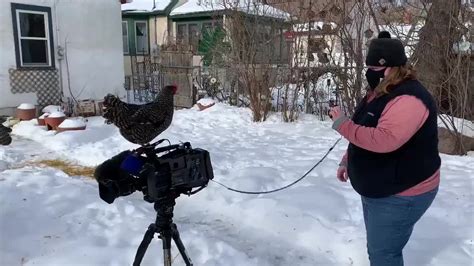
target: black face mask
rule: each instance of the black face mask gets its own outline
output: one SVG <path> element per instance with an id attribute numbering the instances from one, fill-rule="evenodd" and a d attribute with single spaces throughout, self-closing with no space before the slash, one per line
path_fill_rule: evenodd
<path id="1" fill-rule="evenodd" d="M 376 71 L 369 69 L 368 68 L 365 75 L 369 85 L 370 89 L 373 90 L 377 87 L 380 82 L 380 80 L 384 78 L 384 73 L 385 69 L 379 70 L 381 71 Z"/>

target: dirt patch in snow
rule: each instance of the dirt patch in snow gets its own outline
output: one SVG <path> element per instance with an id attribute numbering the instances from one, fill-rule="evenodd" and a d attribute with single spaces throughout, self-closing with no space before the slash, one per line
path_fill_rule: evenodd
<path id="1" fill-rule="evenodd" d="M 94 175 L 95 167 L 90 167 L 78 165 L 71 162 L 66 161 L 62 160 L 41 160 L 39 161 L 29 162 L 28 165 L 36 166 L 49 167 L 54 168 L 60 170 L 70 176 L 81 176 L 88 177 L 92 179 L 94 179 Z"/>

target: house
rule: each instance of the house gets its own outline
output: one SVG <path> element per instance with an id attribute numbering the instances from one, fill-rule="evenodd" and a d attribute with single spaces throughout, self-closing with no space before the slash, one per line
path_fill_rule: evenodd
<path id="1" fill-rule="evenodd" d="M 175 98 L 175 106 L 180 107 L 190 107 L 194 104 L 196 96 L 196 90 L 193 85 L 199 74 L 203 61 L 203 52 L 198 48 L 205 32 L 211 32 L 217 29 L 225 29 L 231 25 L 230 13 L 236 11 L 248 16 L 262 16 L 262 30 L 268 21 L 284 21 L 284 12 L 265 5 L 266 11 L 273 16 L 262 15 L 252 8 L 246 9 L 242 7 L 226 7 L 221 4 L 226 1 L 214 0 L 168 0 L 164 1 L 152 0 L 133 0 L 132 2 L 122 5 L 122 28 L 125 80 L 128 100 L 142 102 L 151 101 L 162 86 L 169 83 L 174 83 L 180 88 Z M 287 63 L 287 50 L 283 35 L 282 27 L 277 33 L 271 45 L 265 50 L 274 52 L 272 64 Z M 254 2 L 249 0 L 241 0 L 237 3 L 249 3 Z M 227 40 L 233 37 L 226 31 Z M 263 10 L 263 5 L 259 4 L 259 11 Z"/>
<path id="2" fill-rule="evenodd" d="M 2 0 L 0 4 L 0 59 L 0 89 L 2 97 L 0 97 L 0 113 L 10 115 L 17 106 L 22 103 L 29 103 L 41 106 L 56 104 L 67 98 L 77 101 L 87 99 L 100 100 L 108 93 L 123 95 L 125 92 L 123 88 L 124 76 L 122 46 L 120 39 L 120 0 L 83 0 L 79 1 L 61 0 Z"/>
<path id="3" fill-rule="evenodd" d="M 177 7 L 171 12 L 170 16 L 173 23 L 173 31 L 177 43 L 182 43 L 190 45 L 199 55 L 199 44 L 203 37 L 205 32 L 210 32 L 222 28 L 227 32 L 227 40 L 233 39 L 231 27 L 237 11 L 243 17 L 258 17 L 257 22 L 252 22 L 256 28 L 255 33 L 259 32 L 258 37 L 262 37 L 262 42 L 268 42 L 262 50 L 272 51 L 271 60 L 272 64 L 288 64 L 288 51 L 283 33 L 287 25 L 284 23 L 288 17 L 288 14 L 278 9 L 265 5 L 253 0 L 224 1 L 214 0 L 188 0 L 187 2 Z M 274 36 L 273 39 L 265 36 Z"/>
<path id="4" fill-rule="evenodd" d="M 172 33 L 172 24 L 169 15 L 172 9 L 184 0 L 134 0 L 121 6 L 122 16 L 122 37 L 125 75 L 128 76 L 132 75 L 132 60 L 137 57 L 139 60 L 148 56 L 157 56 L 160 50 L 160 46 L 164 44 Z"/>
<path id="5" fill-rule="evenodd" d="M 230 11 L 231 7 L 227 7 L 221 3 L 226 1 L 181 0 L 133 0 L 132 2 L 122 5 L 122 35 L 123 41 L 124 67 L 126 76 L 132 75 L 134 57 L 140 61 L 143 57 L 150 56 L 157 58 L 159 55 L 161 46 L 172 43 L 176 43 L 189 45 L 191 50 L 198 55 L 198 44 L 203 35 L 203 31 L 224 27 L 224 22 L 226 17 Z M 275 45 L 275 49 L 279 52 L 284 48 L 283 30 L 280 34 L 280 38 Z M 278 14 L 282 16 L 283 12 L 267 6 L 272 14 Z M 286 49 L 281 52 L 281 60 L 283 60 L 285 55 Z M 252 13 L 243 7 L 242 12 Z M 241 0 L 241 2 L 251 2 L 248 0 Z"/>

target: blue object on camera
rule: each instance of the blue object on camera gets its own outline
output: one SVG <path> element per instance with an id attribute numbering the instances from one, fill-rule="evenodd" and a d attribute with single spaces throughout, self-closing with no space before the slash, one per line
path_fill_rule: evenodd
<path id="1" fill-rule="evenodd" d="M 123 162 L 121 164 L 121 169 L 122 169 L 133 175 L 137 176 L 142 168 L 144 164 L 144 162 L 138 155 L 131 153 L 123 160 Z"/>

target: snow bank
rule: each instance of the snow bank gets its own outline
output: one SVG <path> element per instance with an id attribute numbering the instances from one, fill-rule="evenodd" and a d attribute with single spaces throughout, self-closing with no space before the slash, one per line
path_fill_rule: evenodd
<path id="1" fill-rule="evenodd" d="M 360 198 L 347 183 L 339 183 L 335 177 L 335 169 L 348 144 L 342 141 L 323 163 L 302 182 L 286 190 L 273 194 L 254 196 L 233 193 L 211 182 L 206 189 L 190 197 L 179 197 L 175 209 L 175 219 L 188 252 L 196 265 L 216 266 L 337 265 L 368 265 L 363 218 Z M 69 265 L 72 261 L 78 265 L 130 265 L 144 232 L 155 216 L 152 205 L 143 201 L 139 193 L 118 199 L 114 204 L 108 205 L 99 199 L 95 181 L 78 177 L 69 177 L 57 170 L 49 168 L 25 167 L 0 172 L 0 265 Z M 297 123 L 282 123 L 280 116 L 272 115 L 265 123 L 253 123 L 250 110 L 218 103 L 204 112 L 193 110 L 177 110 L 171 127 L 160 136 L 173 142 L 191 141 L 192 145 L 210 151 L 216 180 L 238 189 L 261 190 L 277 188 L 298 178 L 322 156 L 338 137 L 331 128 L 331 123 L 318 121 L 314 116 L 303 115 Z M 404 252 L 407 265 L 439 266 L 444 265 L 470 265 L 473 259 L 472 244 L 474 198 L 472 193 L 474 157 L 443 156 L 442 181 L 439 194 L 432 206 L 417 225 L 411 240 Z M 0 147 L 0 159 L 12 164 L 30 160 L 32 155 L 41 158 L 56 156 L 86 165 L 95 165 L 125 149 L 137 147 L 122 138 L 114 126 L 105 124 L 102 118 L 89 118 L 87 131 L 67 132 L 55 135 L 30 122 L 22 122 L 14 127 L 14 141 L 11 147 Z M 154 239 L 142 265 L 155 265 L 161 263 L 161 243 Z M 181 259 L 177 257 L 176 265 L 184 265 Z M 38 145 L 44 146 L 39 156 Z M 173 255 L 178 251 L 173 247 Z"/>
<path id="2" fill-rule="evenodd" d="M 327 73 L 319 78 L 316 83 L 310 83 L 310 88 L 311 92 L 310 99 L 310 103 L 314 110 L 318 110 L 322 108 L 329 108 L 329 101 L 331 100 L 335 101 L 335 91 L 336 87 L 332 73 Z M 277 87 L 270 88 L 272 99 L 272 106 L 281 110 L 281 106 L 284 102 L 284 98 L 288 98 L 288 104 L 291 105 L 295 100 L 295 103 L 302 111 L 304 107 L 304 87 L 301 83 L 299 89 L 297 84 L 285 84 Z M 316 96 L 317 103 L 315 103 L 314 95 Z M 327 80 L 330 80 L 330 84 L 328 86 Z"/>
<path id="3" fill-rule="evenodd" d="M 65 129 L 70 128 L 76 128 L 85 127 L 86 125 L 85 121 L 81 118 L 78 118 L 74 119 L 67 119 L 62 122 L 62 123 L 57 127 Z"/>
<path id="4" fill-rule="evenodd" d="M 68 131 L 57 134 L 53 131 L 48 131 L 43 127 L 38 127 L 35 121 L 22 121 L 13 128 L 13 134 L 36 141 L 41 145 L 58 153 L 64 156 L 68 156 L 71 160 L 85 165 L 92 166 L 97 165 L 112 155 L 126 149 L 130 149 L 138 146 L 124 140 L 119 134 L 118 129 L 112 125 L 106 125 L 103 118 L 95 117 L 91 117 L 88 122 L 87 129 L 82 131 Z"/>

